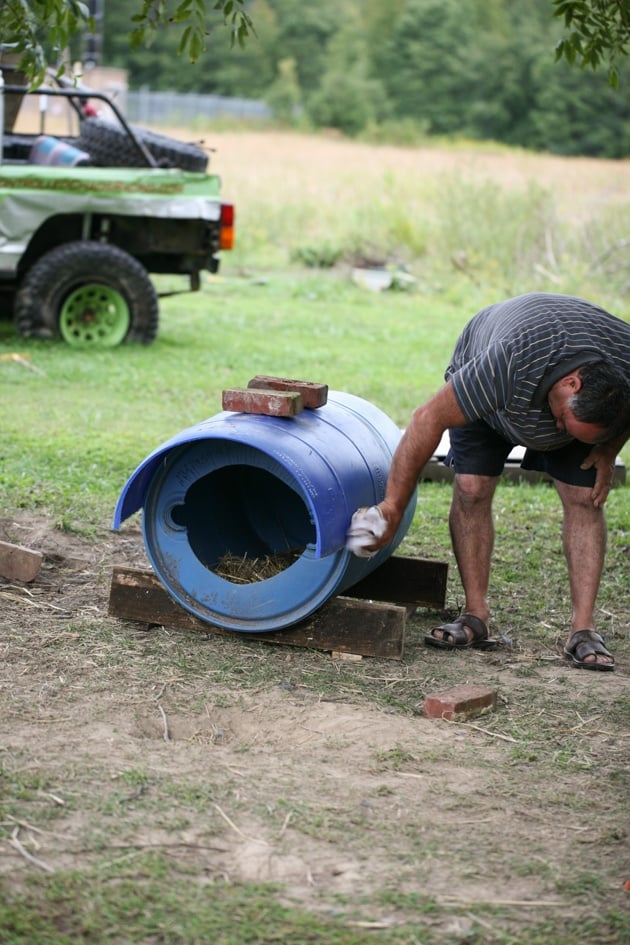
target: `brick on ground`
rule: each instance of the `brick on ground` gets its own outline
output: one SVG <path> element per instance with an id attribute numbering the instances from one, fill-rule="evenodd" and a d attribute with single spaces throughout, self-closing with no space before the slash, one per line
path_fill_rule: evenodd
<path id="1" fill-rule="evenodd" d="M 496 708 L 497 690 L 487 687 L 466 684 L 454 687 L 446 691 L 430 694 L 425 698 L 423 707 L 425 715 L 430 718 L 445 719 L 449 721 L 463 721 L 494 710 Z"/>
<path id="2" fill-rule="evenodd" d="M 0 540 L 0 576 L 12 580 L 28 583 L 34 580 L 39 574 L 43 557 L 41 553 L 25 547 L 6 542 Z"/>

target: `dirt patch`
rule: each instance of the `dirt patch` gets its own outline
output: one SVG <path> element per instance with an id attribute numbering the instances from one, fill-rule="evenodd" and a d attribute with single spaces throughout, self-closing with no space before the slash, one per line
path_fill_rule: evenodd
<path id="1" fill-rule="evenodd" d="M 419 613 L 410 623 L 406 660 L 336 663 L 326 654 L 127 623 L 107 617 L 111 565 L 147 567 L 141 533 L 136 523 L 88 542 L 63 532 L 43 518 L 22 514 L 0 522 L 0 538 L 44 552 L 42 574 L 30 586 L 0 580 L 0 764 L 7 787 L 0 857 L 0 875 L 18 885 L 32 869 L 77 868 L 157 849 L 169 856 L 175 869 L 192 871 L 198 882 L 270 881 L 282 884 L 284 898 L 321 911 L 348 901 L 379 922 L 406 913 L 400 897 L 420 893 L 443 907 L 431 920 L 436 927 L 451 928 L 453 908 L 507 910 L 520 925 L 544 918 L 583 915 L 624 906 L 627 813 L 622 786 L 628 745 L 618 712 L 627 688 L 626 674 L 573 673 L 555 653 L 444 654 L 421 647 L 422 636 L 436 615 Z M 420 713 L 425 694 L 463 682 L 492 684 L 500 691 L 498 712 L 465 726 L 426 719 Z M 595 774 L 599 814 L 592 806 Z"/>

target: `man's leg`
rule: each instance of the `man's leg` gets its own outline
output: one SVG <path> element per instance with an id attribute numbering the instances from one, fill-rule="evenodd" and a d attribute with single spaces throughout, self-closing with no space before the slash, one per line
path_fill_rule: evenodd
<path id="1" fill-rule="evenodd" d="M 595 508 L 591 498 L 591 489 L 554 480 L 562 502 L 564 515 L 563 530 L 563 549 L 567 561 L 572 605 L 572 614 L 570 640 L 573 633 L 587 629 L 594 629 L 595 605 L 605 558 L 607 529 L 603 508 Z M 595 656 L 587 656 L 585 661 L 614 662 L 611 658 L 600 654 Z"/>
<path id="2" fill-rule="evenodd" d="M 474 615 L 486 623 L 490 612 L 487 598 L 490 574 L 491 559 L 494 542 L 494 528 L 492 514 L 492 500 L 499 477 L 464 474 L 457 474 L 454 479 L 453 492 L 449 521 L 452 543 L 465 595 L 465 612 Z M 437 639 L 443 638 L 442 632 L 438 628 L 431 633 Z M 464 627 L 467 637 L 471 640 L 473 635 L 469 628 Z"/>

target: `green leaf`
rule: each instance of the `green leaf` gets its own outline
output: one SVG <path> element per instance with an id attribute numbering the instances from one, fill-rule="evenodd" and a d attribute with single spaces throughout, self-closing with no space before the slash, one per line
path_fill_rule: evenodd
<path id="1" fill-rule="evenodd" d="M 191 0 L 183 0 L 175 10 L 169 19 L 169 21 L 174 23 L 181 22 L 189 18 L 191 10 Z"/>
<path id="2" fill-rule="evenodd" d="M 144 27 L 137 27 L 131 31 L 128 35 L 129 42 L 132 49 L 138 49 L 142 45 L 144 41 L 145 31 Z"/>
<path id="3" fill-rule="evenodd" d="M 177 50 L 177 56 L 181 55 L 185 51 L 190 39 L 193 29 L 194 28 L 190 25 L 184 29 Z"/>
<path id="4" fill-rule="evenodd" d="M 204 49 L 204 44 L 201 36 L 199 32 L 196 31 L 192 34 L 189 46 L 189 57 L 191 62 L 196 62 Z"/>
<path id="5" fill-rule="evenodd" d="M 247 26 L 245 22 L 242 22 L 237 31 L 238 44 L 241 48 L 245 48 L 245 40 L 249 34 Z"/>

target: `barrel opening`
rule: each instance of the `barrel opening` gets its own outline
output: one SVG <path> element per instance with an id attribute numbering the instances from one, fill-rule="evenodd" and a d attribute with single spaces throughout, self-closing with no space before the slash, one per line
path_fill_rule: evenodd
<path id="1" fill-rule="evenodd" d="M 316 539 L 316 530 L 309 511 L 301 496 L 285 482 L 266 470 L 243 464 L 237 464 L 218 468 L 199 478 L 188 487 L 184 499 L 170 508 L 170 519 L 176 528 L 186 530 L 188 543 L 196 558 L 208 569 L 238 583 L 260 579 L 260 570 L 230 567 L 226 573 L 226 559 L 249 561 L 274 558 L 273 567 L 276 574 L 289 567 Z"/>

